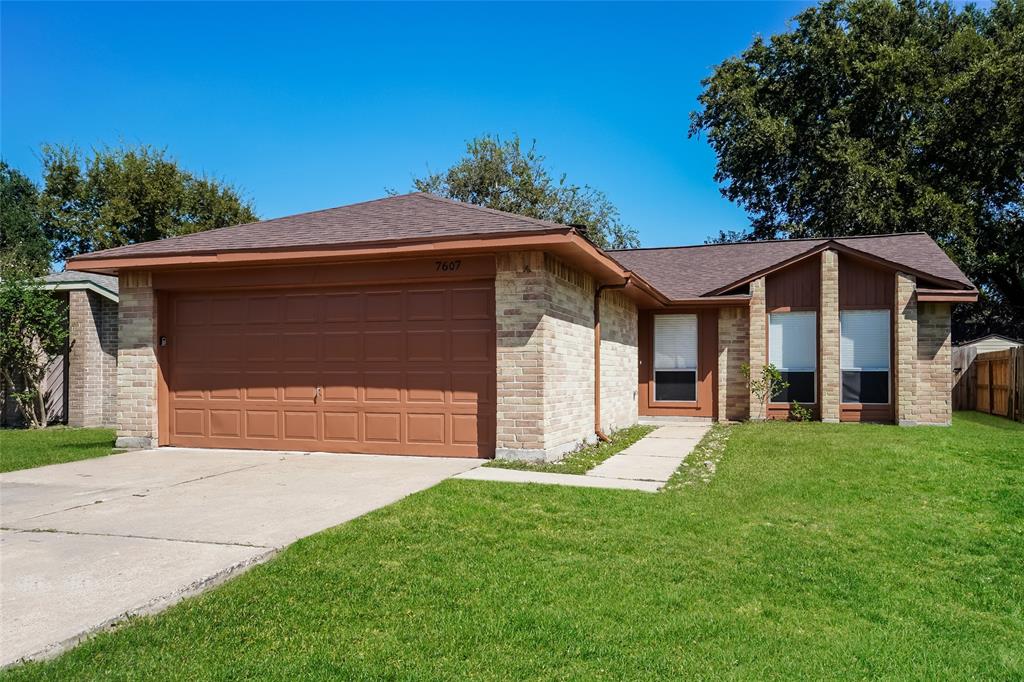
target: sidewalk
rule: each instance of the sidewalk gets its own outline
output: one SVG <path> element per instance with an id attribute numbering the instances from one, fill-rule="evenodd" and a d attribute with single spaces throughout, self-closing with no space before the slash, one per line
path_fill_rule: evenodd
<path id="1" fill-rule="evenodd" d="M 612 456 L 583 475 L 564 474 L 481 467 L 459 474 L 454 478 L 519 483 L 532 483 L 634 490 L 656 492 L 663 486 L 711 427 L 709 423 L 695 423 L 661 427 L 621 452 Z"/>

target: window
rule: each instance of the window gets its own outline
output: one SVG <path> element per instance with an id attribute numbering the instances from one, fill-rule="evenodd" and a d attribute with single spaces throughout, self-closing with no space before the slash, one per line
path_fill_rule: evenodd
<path id="1" fill-rule="evenodd" d="M 655 401 L 696 401 L 697 339 L 697 316 L 692 314 L 685 315 L 654 315 L 654 365 Z"/>
<path id="2" fill-rule="evenodd" d="M 887 404 L 889 400 L 890 340 L 890 314 L 888 310 L 850 310 L 840 312 L 841 341 L 840 358 L 842 381 L 842 403 Z"/>
<path id="3" fill-rule="evenodd" d="M 788 402 L 814 403 L 816 391 L 816 312 L 784 312 L 769 314 L 769 362 L 778 369 L 789 386 L 772 396 L 772 402 Z"/>

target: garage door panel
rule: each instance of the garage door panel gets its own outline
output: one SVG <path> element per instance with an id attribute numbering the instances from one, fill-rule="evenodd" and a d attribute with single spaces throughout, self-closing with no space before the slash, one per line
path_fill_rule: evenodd
<path id="1" fill-rule="evenodd" d="M 376 402 L 397 403 L 401 402 L 401 390 L 404 384 L 404 380 L 401 372 L 368 371 L 363 374 L 364 390 L 363 394 L 365 402 Z"/>
<path id="2" fill-rule="evenodd" d="M 367 412 L 363 414 L 364 440 L 372 442 L 397 443 L 401 442 L 401 414 L 397 412 Z"/>
<path id="3" fill-rule="evenodd" d="M 444 289 L 409 291 L 407 297 L 408 312 L 407 321 L 444 321 L 447 317 L 446 312 L 448 292 Z"/>
<path id="4" fill-rule="evenodd" d="M 447 360 L 448 334 L 445 329 L 434 330 L 412 331 L 407 332 L 408 346 L 408 360 L 412 362 L 443 362 Z"/>
<path id="5" fill-rule="evenodd" d="M 172 297 L 171 364 L 168 380 L 171 443 L 192 446 L 321 450 L 389 454 L 492 456 L 494 445 L 494 361 L 493 282 L 447 284 L 393 285 L 335 290 L 220 292 Z M 201 324 L 180 317 L 193 311 L 208 322 Z"/>
<path id="6" fill-rule="evenodd" d="M 289 440 L 318 440 L 319 436 L 317 427 L 318 417 L 318 412 L 314 410 L 283 410 L 284 439 Z"/>
<path id="7" fill-rule="evenodd" d="M 405 354 L 405 338 L 406 334 L 399 330 L 392 331 L 379 331 L 365 332 L 363 336 L 364 343 L 363 358 L 369 362 L 401 362 Z"/>
<path id="8" fill-rule="evenodd" d="M 321 343 L 323 348 L 323 360 L 327 362 L 356 362 L 360 360 L 360 350 L 362 342 L 361 334 L 357 332 L 327 332 L 322 335 Z"/>
<path id="9" fill-rule="evenodd" d="M 175 432 L 184 435 L 200 436 L 205 435 L 204 422 L 205 411 L 201 409 L 177 408 L 172 413 L 173 424 Z"/>
<path id="10" fill-rule="evenodd" d="M 359 412 L 345 412 L 330 410 L 324 412 L 324 439 L 337 442 L 356 443 L 360 441 L 358 428 L 359 420 Z"/>
<path id="11" fill-rule="evenodd" d="M 277 410 L 259 410 L 250 408 L 245 411 L 245 423 L 246 427 L 245 436 L 249 439 L 263 439 L 276 441 L 279 437 L 278 421 L 279 413 Z"/>
<path id="12" fill-rule="evenodd" d="M 403 295 L 400 291 L 370 291 L 364 294 L 365 320 L 369 322 L 401 322 L 403 317 Z"/>
<path id="13" fill-rule="evenodd" d="M 442 445 L 446 442 L 445 433 L 445 427 L 446 415 L 442 413 L 426 413 L 408 412 L 406 416 L 406 436 L 409 443 L 430 444 Z"/>
<path id="14" fill-rule="evenodd" d="M 490 331 L 486 330 L 456 330 L 451 332 L 451 357 L 453 362 L 487 362 L 493 357 L 494 343 Z"/>
<path id="15" fill-rule="evenodd" d="M 210 430 L 209 435 L 212 437 L 225 437 L 238 438 L 242 437 L 241 424 L 241 410 L 210 409 L 209 413 L 210 425 Z"/>

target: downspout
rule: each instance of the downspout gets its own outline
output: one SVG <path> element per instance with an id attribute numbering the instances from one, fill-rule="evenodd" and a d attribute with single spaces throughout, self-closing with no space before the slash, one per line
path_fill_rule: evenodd
<path id="1" fill-rule="evenodd" d="M 628 275 L 623 283 L 612 285 L 600 285 L 595 289 L 594 300 L 594 431 L 600 441 L 609 442 L 610 438 L 602 432 L 601 423 L 601 330 L 600 323 L 601 293 L 607 289 L 624 289 L 630 282 Z"/>

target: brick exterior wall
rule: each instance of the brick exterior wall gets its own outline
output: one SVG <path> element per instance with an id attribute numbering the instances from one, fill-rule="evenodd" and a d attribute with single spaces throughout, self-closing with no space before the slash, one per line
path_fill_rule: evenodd
<path id="1" fill-rule="evenodd" d="M 898 272 L 895 276 L 895 311 L 896 323 L 894 331 L 895 349 L 895 407 L 897 423 L 907 425 L 916 424 L 915 407 L 917 388 L 917 358 L 918 314 L 916 296 L 916 278 L 912 275 Z"/>
<path id="2" fill-rule="evenodd" d="M 819 363 L 820 381 L 820 398 L 819 402 L 822 422 L 838 422 L 840 417 L 841 387 L 839 294 L 839 259 L 836 251 L 829 249 L 822 252 L 821 267 L 819 325 L 820 333 L 820 359 Z"/>
<path id="3" fill-rule="evenodd" d="M 918 303 L 917 320 L 917 391 L 915 403 L 914 418 L 917 424 L 947 425 L 951 423 L 952 358 L 951 353 L 951 305 L 944 303 Z"/>
<path id="4" fill-rule="evenodd" d="M 736 421 L 746 419 L 750 413 L 750 398 L 747 381 L 741 371 L 741 365 L 748 361 L 750 351 L 749 346 L 750 323 L 747 308 L 719 308 L 718 331 L 718 380 L 717 395 L 719 420 Z"/>
<path id="5" fill-rule="evenodd" d="M 619 290 L 604 290 L 601 296 L 601 428 L 606 433 L 638 422 L 638 315 L 636 305 Z"/>
<path id="6" fill-rule="evenodd" d="M 68 425 L 76 427 L 116 426 L 117 376 L 117 304 L 93 292 L 85 290 L 71 290 L 69 294 L 69 329 L 71 344 L 68 356 Z"/>
<path id="7" fill-rule="evenodd" d="M 119 276 L 119 342 L 117 367 L 118 389 L 118 429 L 117 448 L 154 447 L 157 443 L 157 374 L 158 370 L 156 352 L 156 304 L 150 272 L 125 272 Z"/>
<path id="8" fill-rule="evenodd" d="M 512 459 L 556 460 L 579 445 L 594 440 L 594 327 L 593 310 L 594 282 L 591 277 L 542 252 L 519 252 L 497 255 L 495 288 L 497 339 L 497 382 L 496 457 Z M 602 422 L 612 429 L 631 424 L 637 420 L 637 320 L 635 307 L 626 299 L 605 291 L 602 354 Z"/>
<path id="9" fill-rule="evenodd" d="M 751 376 L 756 378 L 760 377 L 761 372 L 767 361 L 767 323 L 765 289 L 765 278 L 761 277 L 750 283 L 749 352 L 749 360 Z M 764 403 L 754 395 L 752 391 L 748 391 L 749 409 L 749 417 L 753 420 L 762 420 L 766 418 L 766 411 Z"/>

